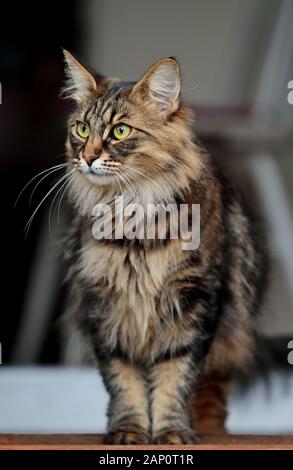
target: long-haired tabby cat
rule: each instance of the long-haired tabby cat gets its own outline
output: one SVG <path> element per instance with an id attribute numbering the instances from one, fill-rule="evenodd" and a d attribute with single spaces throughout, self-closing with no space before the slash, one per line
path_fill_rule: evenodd
<path id="1" fill-rule="evenodd" d="M 174 58 L 161 59 L 146 72 L 138 82 L 127 82 L 98 76 L 65 51 L 67 81 L 64 93 L 75 101 L 75 109 L 69 119 L 67 147 L 68 160 L 76 170 L 69 183 L 69 196 L 75 215 L 65 249 L 71 261 L 70 276 L 72 296 L 70 321 L 75 323 L 92 349 L 110 397 L 107 442 L 115 444 L 135 444 L 144 443 L 181 444 L 195 442 L 198 433 L 223 431 L 226 414 L 225 399 L 231 382 L 237 371 L 247 369 L 253 360 L 256 316 L 264 290 L 265 266 L 262 243 L 237 194 L 220 174 L 215 164 L 194 139 L 190 110 L 182 103 L 180 96 L 180 70 Z M 143 212 L 148 203 L 175 203 L 179 209 L 180 204 L 200 204 L 200 222 L 201 240 L 198 249 L 182 250 L 181 238 L 151 239 L 107 238 L 96 240 L 92 232 L 94 206 L 101 203 L 113 205 L 114 197 L 122 194 L 127 202 L 141 202 Z M 112 222 L 117 225 L 122 222 L 114 213 Z"/>

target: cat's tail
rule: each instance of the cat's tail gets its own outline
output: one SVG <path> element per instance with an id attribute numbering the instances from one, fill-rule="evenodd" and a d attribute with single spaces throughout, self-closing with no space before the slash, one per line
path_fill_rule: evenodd
<path id="1" fill-rule="evenodd" d="M 293 339 L 285 336 L 271 337 L 266 337 L 258 335 L 256 342 L 256 349 L 254 365 L 248 374 L 239 374 L 237 377 L 237 381 L 244 391 L 257 379 L 261 379 L 266 382 L 268 386 L 272 372 L 285 372 L 293 371 L 293 367 L 292 360 L 290 360 L 290 354 L 293 349 L 292 340 Z"/>

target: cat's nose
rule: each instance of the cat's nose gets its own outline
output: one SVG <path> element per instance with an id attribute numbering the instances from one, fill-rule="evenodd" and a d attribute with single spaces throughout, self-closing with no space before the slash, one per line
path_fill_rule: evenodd
<path id="1" fill-rule="evenodd" d="M 91 164 L 99 157 L 96 155 L 90 154 L 86 154 L 85 156 L 84 154 L 84 159 L 89 166 L 93 165 Z"/>
<path id="2" fill-rule="evenodd" d="M 101 156 L 102 147 L 100 139 L 96 139 L 88 142 L 84 151 L 83 157 L 86 162 L 90 167 L 94 161 Z"/>

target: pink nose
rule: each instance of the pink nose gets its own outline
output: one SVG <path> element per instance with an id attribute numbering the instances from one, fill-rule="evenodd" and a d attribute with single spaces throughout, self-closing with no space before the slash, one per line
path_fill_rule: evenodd
<path id="1" fill-rule="evenodd" d="M 102 145 L 100 139 L 94 139 L 96 140 L 87 142 L 86 147 L 85 146 L 83 157 L 89 166 L 100 156 L 102 148 Z"/>
<path id="2" fill-rule="evenodd" d="M 84 157 L 84 159 L 89 166 L 91 166 L 91 165 L 98 157 L 97 155 L 89 154 L 85 154 Z"/>

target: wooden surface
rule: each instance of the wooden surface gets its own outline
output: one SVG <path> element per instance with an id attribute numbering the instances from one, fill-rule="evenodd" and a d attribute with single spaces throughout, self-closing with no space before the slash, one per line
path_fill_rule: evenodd
<path id="1" fill-rule="evenodd" d="M 217 436 L 203 436 L 200 443 L 195 445 L 181 446 L 154 446 L 150 445 L 146 446 L 106 446 L 102 445 L 103 436 L 99 435 L 64 435 L 60 434 L 56 435 L 11 435 L 4 434 L 0 436 L 0 450 L 29 450 L 33 449 L 38 450 L 83 450 L 128 449 L 168 449 L 203 450 L 251 450 L 255 449 L 286 450 L 293 450 L 293 435 L 287 436 L 253 436 L 243 435 L 233 436 L 229 435 Z"/>

